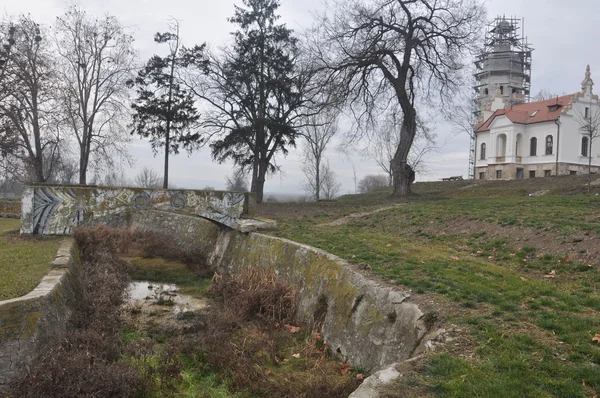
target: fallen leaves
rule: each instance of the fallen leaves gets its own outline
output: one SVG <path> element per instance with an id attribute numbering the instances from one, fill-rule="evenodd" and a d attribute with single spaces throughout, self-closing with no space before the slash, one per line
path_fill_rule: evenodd
<path id="1" fill-rule="evenodd" d="M 555 278 L 556 274 L 556 272 L 557 271 L 553 270 L 551 272 L 546 275 L 543 276 L 546 278 Z"/>
<path id="2" fill-rule="evenodd" d="M 341 375 L 345 375 L 349 373 L 352 370 L 350 365 L 347 361 L 341 368 L 340 371 Z"/>
<path id="3" fill-rule="evenodd" d="M 389 248 L 393 246 L 392 244 L 386 244 L 385 246 Z"/>
<path id="4" fill-rule="evenodd" d="M 365 375 L 361 373 L 360 373 L 356 375 L 356 380 L 359 381 L 363 381 L 365 379 Z"/>
<path id="5" fill-rule="evenodd" d="M 450 258 L 455 261 L 461 260 L 460 259 L 460 258 L 456 256 L 451 256 Z"/>
<path id="6" fill-rule="evenodd" d="M 595 334 L 594 338 L 592 338 L 592 342 L 596 342 L 600 343 L 600 334 Z"/>
<path id="7" fill-rule="evenodd" d="M 288 332 L 292 334 L 296 334 L 296 333 L 300 332 L 301 328 L 300 327 L 286 324 L 286 325 L 283 326 L 288 330 Z"/>
<path id="8" fill-rule="evenodd" d="M 520 278 L 522 281 L 526 281 L 528 280 L 524 277 L 520 277 Z"/>
<path id="9" fill-rule="evenodd" d="M 290 355 L 294 358 L 299 359 L 300 357 L 300 353 L 298 353 Z"/>

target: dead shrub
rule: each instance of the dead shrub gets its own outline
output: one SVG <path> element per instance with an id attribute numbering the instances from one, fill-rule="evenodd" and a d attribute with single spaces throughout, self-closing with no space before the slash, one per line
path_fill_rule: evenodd
<path id="1" fill-rule="evenodd" d="M 211 307 L 200 324 L 195 340 L 196 353 L 207 366 L 229 382 L 232 390 L 248 392 L 255 396 L 312 397 L 346 397 L 358 387 L 359 382 L 349 374 L 340 374 L 340 363 L 326 361 L 327 347 L 318 333 L 291 333 L 284 325 L 292 321 L 295 310 L 296 290 L 276 280 L 274 269 L 253 268 L 232 276 L 215 275 L 208 293 L 215 299 L 223 303 L 222 307 Z M 294 353 L 301 356 L 302 361 L 291 357 Z"/>
<path id="2" fill-rule="evenodd" d="M 159 257 L 165 259 L 177 261 L 187 265 L 190 270 L 200 277 L 211 277 L 214 273 L 207 264 L 207 261 L 200 248 L 182 248 L 167 235 L 151 231 L 139 230 L 132 231 L 133 242 L 132 246 L 145 258 L 154 258 Z"/>
<path id="3" fill-rule="evenodd" d="M 212 277 L 214 273 L 210 268 L 200 248 L 182 248 L 170 237 L 164 234 L 140 229 L 128 228 L 114 228 L 102 225 L 87 227 L 80 227 L 75 230 L 75 238 L 78 245 L 82 250 L 82 256 L 84 260 L 97 257 L 96 251 L 101 247 L 110 252 L 125 255 L 137 255 L 147 258 L 161 258 L 180 262 L 187 265 L 190 270 L 200 277 Z"/>
<path id="4" fill-rule="evenodd" d="M 282 282 L 277 281 L 275 272 L 272 268 L 266 269 L 257 267 L 244 269 L 241 273 L 231 276 L 220 274 L 215 275 L 208 290 L 209 295 L 224 302 L 225 306 L 236 312 L 236 314 L 244 319 L 251 319 L 256 316 L 263 317 L 273 322 L 283 323 L 292 320 L 295 312 L 296 291 Z"/>
<path id="5" fill-rule="evenodd" d="M 118 244 L 118 240 L 110 229 L 99 226 L 91 228 L 81 228 L 76 231 L 75 237 L 82 250 L 82 272 L 78 275 L 81 288 L 81 296 L 76 305 L 65 337 L 40 355 L 31 365 L 28 374 L 14 384 L 15 397 L 136 397 L 146 395 L 147 389 L 145 381 L 138 370 L 120 361 L 123 347 L 121 332 L 120 310 L 125 296 L 125 289 L 129 282 L 126 266 L 119 258 L 115 250 Z"/>

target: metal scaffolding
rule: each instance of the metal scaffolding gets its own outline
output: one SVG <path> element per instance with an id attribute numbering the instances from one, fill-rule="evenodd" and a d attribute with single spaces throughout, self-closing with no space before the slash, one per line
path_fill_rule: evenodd
<path id="1" fill-rule="evenodd" d="M 533 49 L 529 43 L 524 33 L 524 20 L 514 17 L 498 16 L 488 24 L 483 49 L 475 60 L 476 74 L 475 99 L 477 103 L 477 122 L 483 122 L 483 109 L 494 97 L 500 95 L 506 106 L 529 102 L 531 93 L 531 66 Z M 470 165 L 469 163 L 470 177 L 474 177 L 475 153 L 474 136 L 471 144 Z"/>

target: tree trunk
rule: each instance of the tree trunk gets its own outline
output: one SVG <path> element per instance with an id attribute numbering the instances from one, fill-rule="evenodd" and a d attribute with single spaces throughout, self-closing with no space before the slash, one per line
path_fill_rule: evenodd
<path id="1" fill-rule="evenodd" d="M 167 124 L 167 129 L 165 137 L 165 153 L 163 186 L 164 189 L 168 189 L 169 157 L 170 133 L 169 131 L 170 129 L 170 122 L 168 119 Z"/>
<path id="2" fill-rule="evenodd" d="M 37 154 L 33 160 L 33 167 L 35 182 L 45 182 L 45 180 L 43 170 L 43 162 L 41 153 Z"/>
<path id="3" fill-rule="evenodd" d="M 408 155 L 416 134 L 416 112 L 413 106 L 400 101 L 404 112 L 404 117 L 401 130 L 400 141 L 394 157 L 391 162 L 391 169 L 393 180 L 393 191 L 392 195 L 397 197 L 409 195 L 411 192 L 411 186 L 415 179 L 415 173 L 411 166 L 407 164 Z"/>
<path id="4" fill-rule="evenodd" d="M 316 170 L 315 179 L 315 200 L 318 201 L 320 200 L 321 181 L 320 170 L 320 159 L 316 158 L 318 159 L 315 159 Z"/>
<path id="5" fill-rule="evenodd" d="M 394 184 L 393 196 L 408 196 L 411 192 L 411 186 L 415 179 L 415 173 L 411 166 L 404 162 L 393 166 L 395 166 L 393 174 Z"/>
<path id="6" fill-rule="evenodd" d="M 255 188 L 256 198 L 256 203 L 262 203 L 264 194 L 264 186 L 266 179 L 267 170 L 268 164 L 264 164 L 261 162 L 258 166 L 258 172 L 257 177 L 255 183 Z"/>
<path id="7" fill-rule="evenodd" d="M 590 134 L 589 144 L 588 157 L 588 195 L 592 194 L 591 193 L 591 177 L 592 151 L 592 144 L 593 138 Z"/>
<path id="8" fill-rule="evenodd" d="M 79 184 L 82 185 L 87 185 L 86 175 L 87 173 L 87 160 L 86 162 L 87 155 L 84 150 L 84 153 L 81 153 L 80 159 L 79 172 Z"/>

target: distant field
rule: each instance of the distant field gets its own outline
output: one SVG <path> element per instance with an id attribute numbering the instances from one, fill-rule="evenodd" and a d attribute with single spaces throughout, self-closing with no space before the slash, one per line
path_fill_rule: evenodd
<path id="1" fill-rule="evenodd" d="M 406 200 L 390 199 L 385 189 L 369 194 L 342 197 L 337 204 L 269 204 L 259 206 L 260 216 L 279 218 L 280 229 L 275 234 L 324 249 L 413 292 L 413 299 L 425 309 L 428 319 L 438 322 L 438 326 L 451 329 L 449 342 L 439 351 L 405 368 L 403 381 L 387 397 L 419 397 L 428 396 L 451 397 L 592 397 L 600 391 L 600 345 L 592 340 L 600 328 L 600 196 L 584 195 L 586 178 L 578 176 L 573 178 L 554 178 L 509 182 L 491 182 L 473 185 L 470 181 L 416 184 L 414 189 L 418 194 Z M 543 190 L 550 191 L 546 196 L 532 197 L 528 195 Z M 368 214 L 382 206 L 395 207 L 376 213 Z M 346 217 L 355 212 L 363 212 L 363 217 Z"/>
<path id="2" fill-rule="evenodd" d="M 0 218 L 0 301 L 21 296 L 30 292 L 50 269 L 50 263 L 54 258 L 60 244 L 60 239 L 54 238 L 42 238 L 20 237 L 18 232 L 21 220 Z"/>

